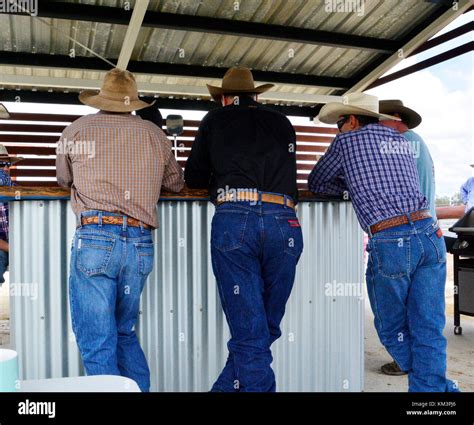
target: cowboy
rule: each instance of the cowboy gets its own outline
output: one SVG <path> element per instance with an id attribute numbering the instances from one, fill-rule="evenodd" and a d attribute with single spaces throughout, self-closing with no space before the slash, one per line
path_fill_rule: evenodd
<path id="1" fill-rule="evenodd" d="M 9 210 L 8 203 L 0 203 L 0 287 L 5 281 L 4 276 L 9 264 Z M 23 159 L 24 158 L 18 157 L 10 156 L 5 146 L 0 143 L 0 186 L 14 186 L 10 176 L 10 167 Z M 4 105 L 0 104 L 0 119 L 7 119 L 11 117 Z"/>
<path id="2" fill-rule="evenodd" d="M 399 118 L 380 113 L 378 100 L 375 96 L 359 93 L 345 95 L 343 103 L 332 102 L 323 106 L 318 117 L 321 122 L 337 125 L 341 133 L 336 136 L 328 150 L 309 175 L 308 184 L 311 192 L 338 195 L 346 192 L 351 198 L 360 225 L 369 235 L 368 247 L 369 257 L 366 277 L 368 294 L 375 317 L 374 323 L 381 341 L 401 369 L 408 372 L 410 391 L 425 392 L 458 391 L 455 384 L 446 378 L 446 340 L 443 335 L 445 320 L 444 294 L 446 271 L 446 251 L 440 228 L 430 215 L 428 202 L 421 191 L 416 165 L 409 142 L 399 132 L 380 124 L 379 120 Z"/>
<path id="3" fill-rule="evenodd" d="M 380 124 L 390 127 L 402 134 L 406 140 L 410 142 L 414 158 L 415 158 L 421 191 L 429 202 L 429 208 L 431 216 L 436 220 L 435 192 L 435 179 L 434 164 L 428 148 L 426 144 L 420 136 L 412 130 L 422 122 L 421 116 L 414 110 L 405 106 L 401 100 L 381 100 L 379 103 L 379 109 L 380 113 L 387 114 L 399 118 L 399 120 L 381 120 Z M 399 376 L 407 373 L 401 370 L 395 361 L 382 365 L 381 372 L 388 375 Z"/>
<path id="4" fill-rule="evenodd" d="M 269 83 L 256 87 L 250 69 L 236 67 L 228 70 L 224 76 L 221 87 L 207 85 L 212 98 L 223 107 L 209 112 L 202 120 L 185 169 L 185 181 L 190 188 L 208 188 L 216 209 L 212 222 L 211 239 L 212 266 L 231 335 L 228 345 L 229 353 L 226 365 L 212 388 L 216 392 L 259 392 L 276 391 L 275 376 L 271 368 L 272 358 L 270 346 L 281 334 L 280 325 L 295 277 L 295 270 L 303 248 L 302 232 L 294 210 L 297 199 L 296 174 L 296 138 L 294 130 L 286 116 L 257 102 L 257 96 L 274 86 Z"/>
<path id="5" fill-rule="evenodd" d="M 465 212 L 467 212 L 472 208 L 474 207 L 474 177 L 469 177 L 466 181 L 461 187 L 460 189 L 461 199 L 463 203 L 464 205 L 465 203 Z M 469 166 L 474 167 L 474 163 Z"/>
<path id="6" fill-rule="evenodd" d="M 71 206 L 77 217 L 77 227 L 73 242 L 70 271 L 70 301 L 73 328 L 87 375 L 119 375 L 134 379 L 142 391 L 149 391 L 150 375 L 147 363 L 134 329 L 138 315 L 140 298 L 145 282 L 153 267 L 154 250 L 152 232 L 158 225 L 156 209 L 161 187 L 178 193 L 184 183 L 181 169 L 175 160 L 169 140 L 158 126 L 130 113 L 150 105 L 139 99 L 134 75 L 127 71 L 113 69 L 106 73 L 100 92 L 85 90 L 78 96 L 81 102 L 101 111 L 80 118 L 65 129 L 59 142 L 56 162 L 58 184 L 71 188 Z"/>

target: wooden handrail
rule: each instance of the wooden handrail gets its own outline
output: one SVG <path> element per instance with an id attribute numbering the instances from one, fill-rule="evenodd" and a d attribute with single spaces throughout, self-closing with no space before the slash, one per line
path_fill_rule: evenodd
<path id="1" fill-rule="evenodd" d="M 0 187 L 0 202 L 24 201 L 33 200 L 45 200 L 70 199 L 70 189 L 61 187 L 35 187 L 21 186 L 7 187 Z M 160 197 L 160 201 L 187 201 L 198 200 L 209 201 L 209 195 L 207 190 L 184 188 L 181 192 L 177 193 L 162 191 Z M 325 197 L 317 196 L 306 190 L 299 190 L 299 201 L 336 201 L 343 200 L 336 197 Z"/>

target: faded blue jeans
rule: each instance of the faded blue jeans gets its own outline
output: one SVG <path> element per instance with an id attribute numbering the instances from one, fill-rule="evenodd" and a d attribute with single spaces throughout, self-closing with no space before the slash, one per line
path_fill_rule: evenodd
<path id="1" fill-rule="evenodd" d="M 117 375 L 127 377 L 135 381 L 143 392 L 150 390 L 150 374 L 146 359 L 135 332 L 135 326 L 139 312 L 140 297 L 146 280 L 153 267 L 154 248 L 151 231 L 140 227 L 129 227 L 125 225 L 97 224 L 81 226 L 75 232 L 71 256 L 70 279 L 70 301 L 73 329 L 87 375 Z M 82 216 L 99 215 L 100 211 L 85 211 Z M 118 214 L 104 213 L 109 216 Z"/>
<path id="2" fill-rule="evenodd" d="M 369 255 L 366 277 L 369 298 L 375 318 L 374 323 L 380 339 L 382 343 L 403 371 L 408 372 L 409 392 L 435 392 L 458 391 L 457 386 L 446 378 L 446 340 L 443 334 L 445 323 L 446 248 L 439 226 L 429 218 L 375 233 L 369 240 L 367 248 Z"/>
<path id="3" fill-rule="evenodd" d="M 227 202 L 217 207 L 212 223 L 211 238 L 212 263 L 223 308 L 230 329 L 231 337 L 228 343 L 229 354 L 226 365 L 212 388 L 215 392 L 267 392 L 276 390 L 275 376 L 271 366 L 273 360 L 270 348 L 271 344 L 281 336 L 280 323 L 284 315 L 285 307 L 293 286 L 296 267 L 303 248 L 303 240 L 300 226 L 293 209 L 275 204 L 266 203 L 255 205 L 249 202 Z"/>

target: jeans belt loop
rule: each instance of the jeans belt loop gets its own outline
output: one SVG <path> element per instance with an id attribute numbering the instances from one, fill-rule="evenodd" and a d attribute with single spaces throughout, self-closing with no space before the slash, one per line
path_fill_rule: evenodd
<path id="1" fill-rule="evenodd" d="M 289 208 L 288 203 L 288 198 L 286 194 L 283 195 L 284 201 L 284 206 L 285 208 Z"/>
<path id="2" fill-rule="evenodd" d="M 262 191 L 257 191 L 258 197 L 258 205 L 261 206 L 262 204 Z"/>
<path id="3" fill-rule="evenodd" d="M 371 225 L 369 225 L 367 231 L 367 233 L 370 239 L 371 237 L 372 239 L 373 235 L 371 229 Z"/>
<path id="4" fill-rule="evenodd" d="M 124 214 L 122 217 L 122 231 L 125 232 L 127 231 L 127 218 Z"/>
<path id="5" fill-rule="evenodd" d="M 99 228 L 101 228 L 103 223 L 102 220 L 103 212 L 101 211 L 99 211 L 98 216 L 98 224 Z"/>

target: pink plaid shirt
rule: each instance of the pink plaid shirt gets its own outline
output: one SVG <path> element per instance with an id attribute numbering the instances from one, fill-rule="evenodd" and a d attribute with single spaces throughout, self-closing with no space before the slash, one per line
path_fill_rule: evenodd
<path id="1" fill-rule="evenodd" d="M 101 111 L 98 113 L 82 117 L 71 124 L 64 130 L 58 145 L 56 163 L 58 183 L 62 186 L 71 187 L 71 198 L 72 208 L 76 215 L 85 210 L 99 210 L 127 215 L 153 227 L 159 227 L 156 208 L 161 188 L 178 193 L 184 185 L 183 172 L 172 153 L 171 144 L 164 132 L 152 123 L 132 114 L 114 114 Z"/>

